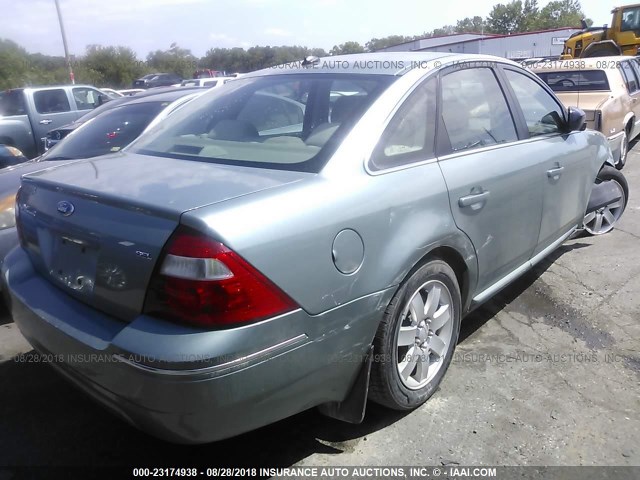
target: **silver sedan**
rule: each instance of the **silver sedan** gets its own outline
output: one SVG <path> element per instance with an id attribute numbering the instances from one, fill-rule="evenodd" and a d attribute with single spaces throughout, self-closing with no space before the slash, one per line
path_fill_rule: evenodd
<path id="1" fill-rule="evenodd" d="M 204 94 L 146 133 L 124 151 L 24 176 L 17 200 L 17 225 L 21 244 L 5 260 L 2 271 L 12 314 L 25 337 L 65 376 L 130 423 L 157 436 L 176 442 L 199 443 L 227 438 L 314 407 L 335 418 L 357 423 L 363 419 L 367 398 L 397 410 L 413 410 L 434 394 L 450 363 L 464 316 L 542 259 L 595 216 L 614 225 L 625 208 L 628 191 L 624 177 L 612 167 L 611 151 L 601 133 L 586 130 L 583 112 L 564 108 L 544 82 L 515 64 L 500 58 L 431 53 L 398 53 L 315 58 L 250 74 Z"/>

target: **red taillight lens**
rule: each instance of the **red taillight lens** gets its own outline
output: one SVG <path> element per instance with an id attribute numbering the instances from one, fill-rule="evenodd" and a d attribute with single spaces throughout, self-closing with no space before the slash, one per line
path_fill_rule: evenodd
<path id="1" fill-rule="evenodd" d="M 226 327 L 256 321 L 286 313 L 299 307 L 288 296 L 240 256 L 223 245 L 194 230 L 180 226 L 169 240 L 149 287 L 144 309 L 144 313 L 207 327 Z"/>

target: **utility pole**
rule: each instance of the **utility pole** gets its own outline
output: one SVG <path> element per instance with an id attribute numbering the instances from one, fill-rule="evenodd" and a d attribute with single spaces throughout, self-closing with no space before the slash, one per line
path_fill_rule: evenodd
<path id="1" fill-rule="evenodd" d="M 75 80 L 73 71 L 70 57 L 69 55 L 67 41 L 63 21 L 61 12 L 59 4 L 59 0 L 54 0 L 56 8 L 60 26 L 64 49 L 66 62 L 68 67 L 71 84 L 75 84 Z"/>

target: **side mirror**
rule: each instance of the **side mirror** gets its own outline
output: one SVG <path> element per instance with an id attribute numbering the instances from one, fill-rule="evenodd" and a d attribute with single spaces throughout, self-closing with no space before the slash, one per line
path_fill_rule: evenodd
<path id="1" fill-rule="evenodd" d="M 8 145 L 0 144 L 0 168 L 17 164 L 22 163 L 28 160 L 21 151 L 17 148 Z"/>
<path id="2" fill-rule="evenodd" d="M 567 131 L 569 132 L 578 131 L 582 131 L 586 129 L 586 119 L 584 111 L 576 107 L 568 107 L 568 118 L 566 123 Z"/>

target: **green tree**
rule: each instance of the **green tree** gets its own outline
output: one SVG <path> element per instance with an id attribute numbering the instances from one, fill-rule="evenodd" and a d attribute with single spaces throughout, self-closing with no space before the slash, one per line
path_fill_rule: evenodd
<path id="1" fill-rule="evenodd" d="M 387 37 L 379 38 L 374 38 L 365 43 L 365 50 L 368 52 L 374 52 L 387 47 L 403 43 L 412 41 L 415 37 L 399 35 L 392 35 Z"/>
<path id="2" fill-rule="evenodd" d="M 158 50 L 151 52 L 147 55 L 147 67 L 152 70 L 164 73 L 173 73 L 181 76 L 184 78 L 191 78 L 194 72 L 197 68 L 198 62 L 196 58 L 190 50 L 181 48 L 175 42 L 170 45 L 169 50 Z"/>
<path id="3" fill-rule="evenodd" d="M 348 41 L 342 44 L 334 46 L 330 51 L 330 55 L 340 55 L 349 54 L 362 53 L 365 51 L 364 47 L 357 42 L 353 41 Z"/>
<path id="4" fill-rule="evenodd" d="M 543 29 L 547 29 L 563 27 L 573 27 L 580 28 L 581 20 L 585 17 L 579 0 L 557 0 L 549 2 L 546 6 L 541 9 L 540 13 L 538 26 Z M 586 19 L 588 26 L 593 23 L 591 19 Z"/>
<path id="5" fill-rule="evenodd" d="M 501 4 L 501 3 L 494 5 L 487 19 L 488 32 L 499 34 L 507 34 L 519 32 L 524 22 L 522 17 L 523 15 L 523 6 L 521 0 L 514 0 L 507 4 Z"/>
<path id="6" fill-rule="evenodd" d="M 472 17 L 467 17 L 461 20 L 458 20 L 455 27 L 457 33 L 479 33 L 483 32 L 486 27 L 485 25 L 485 21 L 482 17 L 478 16 Z"/>
<path id="7" fill-rule="evenodd" d="M 74 67 L 77 81 L 83 83 L 88 83 L 100 86 L 108 86 L 114 88 L 121 88 L 130 86 L 133 80 L 148 72 L 148 67 L 138 60 L 135 54 L 130 48 L 122 46 L 112 47 L 114 46 L 105 47 L 98 45 L 89 45 L 84 56 Z"/>
<path id="8" fill-rule="evenodd" d="M 538 8 L 537 0 L 514 0 L 509 3 L 495 5 L 486 20 L 487 30 L 493 33 L 504 34 L 526 32 L 541 29 L 548 29 L 566 27 L 580 27 L 580 20 L 585 17 L 579 0 L 557 0 L 549 2 L 543 9 Z M 588 25 L 592 24 L 591 20 L 587 19 Z"/>
<path id="9" fill-rule="evenodd" d="M 0 89 L 6 89 L 21 86 L 27 77 L 30 67 L 31 67 L 28 53 L 14 42 L 8 40 L 0 39 Z"/>

